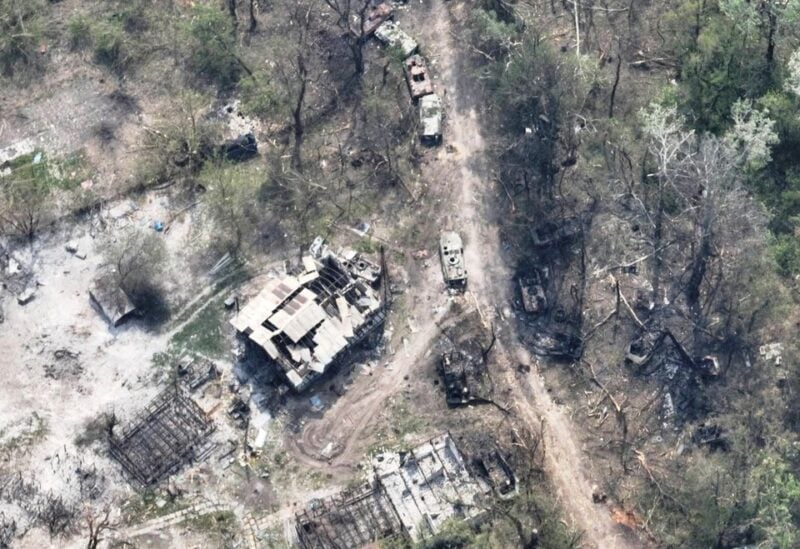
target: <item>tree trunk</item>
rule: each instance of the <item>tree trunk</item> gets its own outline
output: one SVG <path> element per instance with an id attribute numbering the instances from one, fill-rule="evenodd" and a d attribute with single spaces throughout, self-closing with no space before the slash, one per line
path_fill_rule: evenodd
<path id="1" fill-rule="evenodd" d="M 614 105 L 616 93 L 620 79 L 620 73 L 621 69 L 622 57 L 621 52 L 618 51 L 618 57 L 617 61 L 614 84 L 613 84 L 610 96 L 609 113 L 609 118 L 613 118 Z"/>
<path id="2" fill-rule="evenodd" d="M 704 280 L 712 250 L 712 208 L 705 204 L 703 216 L 699 230 L 700 236 L 696 251 L 692 260 L 691 275 L 686 288 L 686 299 L 694 325 L 693 332 L 693 352 L 698 353 L 702 347 L 701 335 L 703 323 L 703 316 L 700 301 L 700 289 Z"/>
<path id="3" fill-rule="evenodd" d="M 772 9 L 766 8 L 769 10 L 768 15 L 768 27 L 767 48 L 765 57 L 768 71 L 771 73 L 774 62 L 775 48 L 776 48 L 775 37 L 777 30 L 777 23 L 778 25 L 777 16 Z"/>
<path id="4" fill-rule="evenodd" d="M 302 113 L 307 86 L 307 72 L 302 54 L 298 55 L 298 75 L 300 83 L 296 102 L 293 111 L 294 133 L 294 145 L 292 155 L 292 167 L 299 172 L 302 171 L 302 163 L 301 152 L 304 135 L 304 129 Z"/>
<path id="5" fill-rule="evenodd" d="M 249 5 L 249 15 L 250 19 L 249 32 L 254 33 L 257 27 L 257 22 L 255 10 L 255 0 L 250 0 Z"/>
<path id="6" fill-rule="evenodd" d="M 228 0 L 228 10 L 233 22 L 234 27 L 235 29 L 238 25 L 237 8 L 236 4 L 237 0 Z"/>

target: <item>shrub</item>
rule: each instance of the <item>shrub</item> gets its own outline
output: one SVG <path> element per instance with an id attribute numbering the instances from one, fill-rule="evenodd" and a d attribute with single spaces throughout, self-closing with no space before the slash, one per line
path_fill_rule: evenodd
<path id="1" fill-rule="evenodd" d="M 0 74 L 9 77 L 13 76 L 22 70 L 35 66 L 39 58 L 38 48 L 42 38 L 43 26 L 41 14 L 45 9 L 44 3 L 40 0 L 0 0 Z"/>
<path id="2" fill-rule="evenodd" d="M 96 61 L 112 69 L 120 69 L 124 67 L 127 55 L 126 56 L 125 36 L 121 25 L 118 21 L 111 20 L 99 22 L 92 30 L 92 37 L 94 44 L 94 56 Z"/>
<path id="3" fill-rule="evenodd" d="M 270 85 L 268 75 L 255 73 L 252 78 L 245 78 L 240 83 L 240 93 L 243 111 L 249 115 L 261 118 L 267 118 L 274 115 L 281 109 L 282 103 L 282 99 L 278 91 Z"/>
<path id="4" fill-rule="evenodd" d="M 72 48 L 77 50 L 84 49 L 90 46 L 92 42 L 92 28 L 88 17 L 81 15 L 77 15 L 70 18 L 67 25 L 68 36 L 70 45 Z"/>
<path id="5" fill-rule="evenodd" d="M 224 13 L 212 5 L 196 5 L 193 11 L 193 15 L 186 28 L 187 40 L 190 49 L 189 60 L 190 66 L 198 75 L 223 87 L 229 86 L 238 80 L 240 69 L 235 57 L 235 37 L 233 25 L 229 17 Z"/>

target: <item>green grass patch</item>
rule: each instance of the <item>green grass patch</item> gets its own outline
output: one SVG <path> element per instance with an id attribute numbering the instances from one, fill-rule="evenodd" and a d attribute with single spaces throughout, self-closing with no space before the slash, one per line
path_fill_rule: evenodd
<path id="1" fill-rule="evenodd" d="M 0 430 L 0 460 L 6 459 L 12 454 L 30 447 L 37 442 L 44 438 L 48 432 L 47 422 L 34 411 L 29 418 L 16 422 L 6 426 Z"/>
<path id="2" fill-rule="evenodd" d="M 226 355 L 229 350 L 228 339 L 229 330 L 223 305 L 224 297 L 217 297 L 206 303 L 187 324 L 174 335 L 170 341 L 169 346 L 169 353 L 176 356 L 186 352 L 192 352 L 211 358 L 221 358 Z"/>
<path id="3" fill-rule="evenodd" d="M 235 514 L 231 511 L 221 511 L 205 514 L 192 516 L 185 522 L 192 530 L 205 533 L 233 533 L 237 526 L 237 520 Z"/>
<path id="4" fill-rule="evenodd" d="M 44 151 L 38 149 L 28 154 L 19 156 L 10 162 L 11 175 L 5 176 L 11 180 L 34 182 L 49 190 L 58 190 L 71 191 L 79 187 L 80 183 L 92 176 L 92 170 L 83 149 L 62 157 L 52 157 Z"/>

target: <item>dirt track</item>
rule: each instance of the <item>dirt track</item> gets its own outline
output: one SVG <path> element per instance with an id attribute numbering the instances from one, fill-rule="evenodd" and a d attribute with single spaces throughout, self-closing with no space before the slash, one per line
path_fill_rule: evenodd
<path id="1" fill-rule="evenodd" d="M 459 67 L 458 49 L 454 43 L 453 26 L 446 3 L 437 1 L 430 4 L 429 21 L 436 22 L 431 34 L 438 38 L 431 56 L 435 58 L 439 92 L 445 95 L 447 117 L 445 140 L 451 153 L 439 152 L 437 161 L 426 166 L 425 178 L 439 182 L 447 175 L 448 184 L 441 205 L 442 228 L 459 230 L 465 241 L 465 257 L 471 293 L 486 322 L 494 322 L 499 335 L 494 358 L 507 386 L 511 388 L 511 405 L 519 419 L 535 429 L 544 421 L 548 475 L 572 526 L 584 532 L 584 542 L 590 546 L 605 548 L 641 547 L 642 543 L 613 521 L 609 506 L 592 504 L 592 460 L 583 450 L 569 418 L 549 395 L 534 359 L 519 345 L 514 326 L 499 314 L 511 301 L 510 282 L 513 274 L 503 257 L 498 225 L 494 220 L 494 187 L 483 160 L 485 151 L 475 104 L 477 99 L 469 93 L 470 86 Z M 355 457 L 349 449 L 367 427 L 386 398 L 398 391 L 402 381 L 428 349 L 436 332 L 436 323 L 447 311 L 441 308 L 436 316 L 431 314 L 431 299 L 442 293 L 439 269 L 431 266 L 413 290 L 422 297 L 410 305 L 420 321 L 420 330 L 410 338 L 406 349 L 398 351 L 392 370 L 378 372 L 379 377 L 359 386 L 336 402 L 323 418 L 308 424 L 299 441 L 291 441 L 299 457 L 309 465 L 321 466 L 324 462 L 316 453 L 328 442 L 338 443 L 338 455 L 328 463 L 337 471 L 352 464 Z M 524 378 L 515 373 L 515 366 L 522 362 L 533 364 L 533 371 Z"/>
<path id="2" fill-rule="evenodd" d="M 458 222 L 465 237 L 465 257 L 471 290 L 485 316 L 500 311 L 512 302 L 510 287 L 513 273 L 503 257 L 498 225 L 493 222 L 494 187 L 483 161 L 485 151 L 474 99 L 461 93 L 468 89 L 460 80 L 450 17 L 444 4 L 436 1 L 432 19 L 441 22 L 439 52 L 439 67 L 441 78 L 448 91 L 448 134 L 446 139 L 460 153 L 453 161 L 453 170 L 460 170 L 461 184 L 455 195 L 458 201 Z M 513 323 L 501 321 L 495 359 L 512 391 L 513 407 L 518 417 L 533 429 L 543 420 L 545 427 L 547 468 L 550 480 L 557 490 L 557 495 L 573 526 L 584 532 L 586 542 L 601 548 L 620 548 L 641 546 L 628 537 L 628 532 L 612 521 L 610 509 L 604 505 L 593 504 L 591 497 L 593 482 L 590 458 L 580 447 L 569 418 L 552 400 L 536 367 L 525 378 L 515 375 L 515 366 L 521 362 L 530 362 L 530 355 L 518 343 Z"/>

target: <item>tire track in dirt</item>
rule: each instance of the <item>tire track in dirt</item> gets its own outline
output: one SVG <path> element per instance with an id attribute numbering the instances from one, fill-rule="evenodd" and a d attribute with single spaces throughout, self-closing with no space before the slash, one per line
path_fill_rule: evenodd
<path id="1" fill-rule="evenodd" d="M 333 402 L 321 418 L 308 420 L 299 436 L 286 436 L 287 448 L 305 465 L 324 469 L 328 473 L 345 478 L 351 474 L 356 464 L 363 460 L 364 456 L 353 450 L 361 434 L 377 418 L 387 399 L 398 392 L 404 383 L 404 377 L 411 374 L 415 367 L 421 363 L 439 331 L 438 325 L 449 313 L 450 305 L 440 288 L 438 262 L 432 260 L 424 273 L 405 293 L 415 298 L 414 314 L 418 320 L 414 332 L 402 339 L 387 367 L 377 366 L 375 376 L 359 378 L 343 396 Z M 322 452 L 330 443 L 332 450 L 329 458 L 323 457 Z"/>
<path id="2" fill-rule="evenodd" d="M 461 180 L 454 190 L 452 206 L 458 226 L 454 227 L 465 235 L 465 260 L 470 288 L 485 316 L 511 303 L 510 282 L 514 274 L 502 257 L 498 225 L 491 222 L 494 187 L 483 159 L 486 153 L 476 110 L 479 106 L 464 85 L 458 70 L 457 48 L 454 43 L 451 16 L 443 2 L 434 2 L 432 21 L 436 22 L 437 36 L 442 37 L 436 46 L 441 80 L 447 91 L 447 133 L 444 140 L 458 151 L 452 161 L 452 171 L 460 174 Z M 530 355 L 519 344 L 513 323 L 502 323 L 494 359 L 502 369 L 506 383 L 511 390 L 514 412 L 535 432 L 540 421 L 544 421 L 546 444 L 546 469 L 559 500 L 573 527 L 583 531 L 587 542 L 599 548 L 631 548 L 642 546 L 629 533 L 612 520 L 609 507 L 592 503 L 591 460 L 581 448 L 570 420 L 552 400 L 537 369 L 526 377 L 515 376 L 514 366 L 521 358 L 528 361 Z M 511 350 L 518 355 L 512 361 Z"/>
<path id="3" fill-rule="evenodd" d="M 427 180 L 441 183 L 449 200 L 439 200 L 442 228 L 460 231 L 465 238 L 465 261 L 469 277 L 470 290 L 484 317 L 494 317 L 496 311 L 511 302 L 510 283 L 513 273 L 502 257 L 498 225 L 492 222 L 493 186 L 483 159 L 486 152 L 478 121 L 476 100 L 461 81 L 450 13 L 443 0 L 434 0 L 430 6 L 434 35 L 438 37 L 433 54 L 437 61 L 438 89 L 445 96 L 446 112 L 445 142 L 450 152 L 438 151 L 438 161 L 425 166 L 423 173 Z M 591 460 L 581 448 L 570 420 L 548 395 L 544 380 L 536 369 L 526 377 L 516 376 L 514 365 L 531 358 L 521 346 L 513 325 L 503 321 L 499 326 L 494 358 L 506 384 L 511 390 L 511 405 L 517 417 L 536 432 L 541 421 L 545 426 L 547 474 L 572 526 L 584 532 L 588 545 L 604 549 L 641 547 L 642 543 L 612 520 L 609 507 L 592 503 Z M 404 379 L 428 350 L 438 330 L 437 325 L 449 311 L 430 312 L 430 299 L 442 294 L 438 265 L 431 265 L 424 276 L 408 291 L 421 296 L 412 312 L 421 318 L 418 332 L 409 336 L 406 349 L 399 349 L 391 370 L 383 371 L 368 383 L 361 383 L 335 402 L 322 419 L 310 421 L 298 439 L 288 437 L 288 447 L 299 460 L 309 466 L 344 475 L 363 457 L 352 452 L 354 444 L 378 413 L 386 398 L 398 392 Z M 319 454 L 323 440 L 338 444 L 338 453 L 328 461 Z"/>

